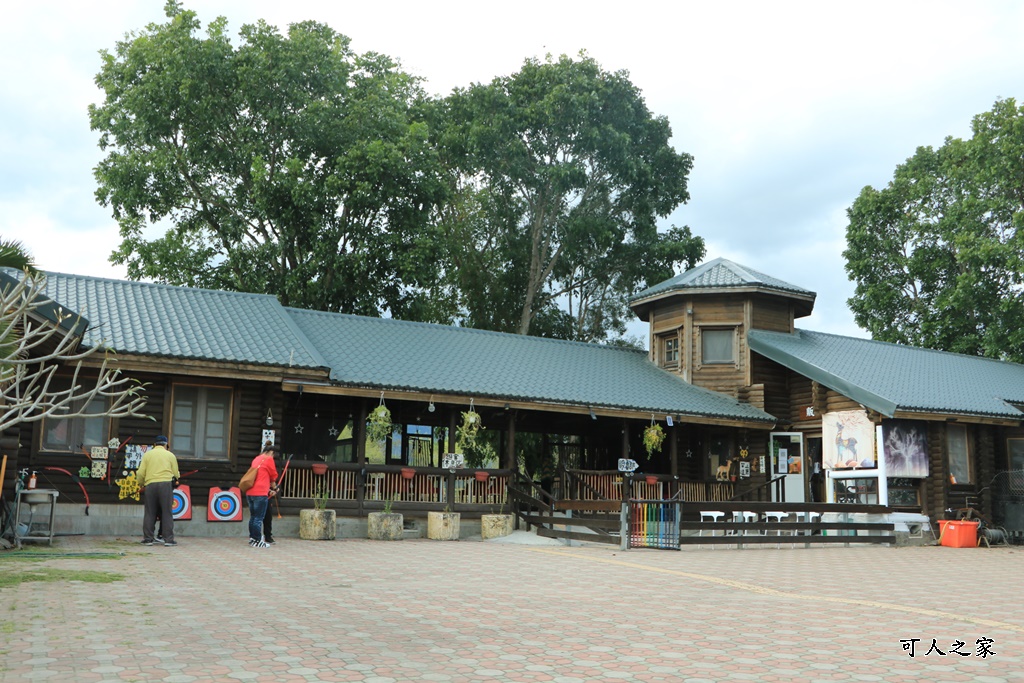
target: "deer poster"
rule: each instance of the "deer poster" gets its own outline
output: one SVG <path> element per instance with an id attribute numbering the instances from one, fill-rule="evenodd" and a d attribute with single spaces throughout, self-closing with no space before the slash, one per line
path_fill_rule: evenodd
<path id="1" fill-rule="evenodd" d="M 824 414 L 822 418 L 823 440 L 823 466 L 827 469 L 876 468 L 875 442 L 875 426 L 868 417 L 865 411 L 838 411 Z"/>

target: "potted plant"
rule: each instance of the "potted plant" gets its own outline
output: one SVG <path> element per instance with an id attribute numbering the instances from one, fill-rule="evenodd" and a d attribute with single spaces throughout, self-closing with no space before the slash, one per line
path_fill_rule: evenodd
<path id="1" fill-rule="evenodd" d="M 450 507 L 446 505 L 444 511 L 438 512 L 432 511 L 428 512 L 427 537 L 433 540 L 459 540 L 460 536 L 460 513 L 451 511 Z"/>
<path id="2" fill-rule="evenodd" d="M 652 423 L 643 431 L 643 441 L 649 457 L 655 452 L 660 450 L 665 437 L 665 433 L 660 424 L 655 423 L 652 419 Z"/>
<path id="3" fill-rule="evenodd" d="M 490 514 L 483 514 L 481 517 L 481 536 L 483 540 L 502 537 L 510 535 L 513 530 L 513 515 L 506 512 L 507 496 L 507 492 L 499 508 Z"/>
<path id="4" fill-rule="evenodd" d="M 327 504 L 331 491 L 322 483 L 318 488 L 313 498 L 314 509 L 300 509 L 299 526 L 299 538 L 305 540 L 334 540 L 336 536 L 336 511 L 327 509 Z"/>
<path id="5" fill-rule="evenodd" d="M 371 512 L 368 516 L 368 538 L 372 540 L 402 540 L 404 528 L 403 514 L 392 512 L 393 500 L 387 500 L 384 504 L 383 510 L 379 512 Z"/>
<path id="6" fill-rule="evenodd" d="M 381 403 L 371 412 L 368 418 L 366 435 L 369 440 L 374 441 L 383 441 L 392 434 L 393 426 L 391 420 L 391 413 L 384 403 L 382 398 Z"/>
<path id="7" fill-rule="evenodd" d="M 456 429 L 457 438 L 456 445 L 464 454 L 466 467 L 481 468 L 495 457 L 495 452 L 491 444 L 480 438 L 485 429 L 482 423 L 482 418 L 473 408 L 471 403 L 470 410 L 462 413 L 463 422 Z M 475 474 L 479 481 L 485 480 L 488 474 L 479 472 Z M 480 479 L 481 474 L 485 479 Z"/>

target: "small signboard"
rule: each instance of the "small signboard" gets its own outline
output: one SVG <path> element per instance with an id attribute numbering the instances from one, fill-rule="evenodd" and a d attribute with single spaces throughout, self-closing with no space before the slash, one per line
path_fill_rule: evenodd
<path id="1" fill-rule="evenodd" d="M 455 453 L 446 453 L 442 459 L 442 469 L 458 469 L 464 467 L 464 458 L 463 454 Z"/>
<path id="2" fill-rule="evenodd" d="M 107 460 L 109 451 L 108 447 L 102 446 L 91 446 L 91 452 L 90 456 L 91 460 Z"/>
<path id="3" fill-rule="evenodd" d="M 618 471 L 623 472 L 631 472 L 635 471 L 638 467 L 638 463 L 631 459 L 620 458 L 618 461 Z"/>

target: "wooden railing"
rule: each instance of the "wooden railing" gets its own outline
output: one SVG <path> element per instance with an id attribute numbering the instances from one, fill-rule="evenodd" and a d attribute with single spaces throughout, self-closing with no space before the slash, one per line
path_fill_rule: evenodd
<path id="1" fill-rule="evenodd" d="M 281 484 L 281 502 L 297 499 L 312 499 L 325 489 L 329 506 L 344 507 L 369 503 L 373 509 L 378 509 L 389 501 L 398 509 L 414 510 L 421 504 L 426 511 L 445 505 L 455 511 L 461 506 L 487 506 L 491 508 L 503 505 L 506 501 L 509 470 L 489 470 L 485 480 L 478 479 L 479 470 L 447 470 L 436 468 L 406 468 L 397 466 L 342 464 L 331 464 L 325 474 L 315 474 L 308 463 L 293 463 Z M 412 473 L 411 479 L 403 471 Z"/>
<path id="2" fill-rule="evenodd" d="M 576 500 L 621 500 L 625 497 L 652 500 L 678 497 L 682 501 L 694 502 L 705 501 L 732 501 L 736 493 L 736 485 L 732 482 L 710 481 L 681 481 L 669 475 L 639 475 L 628 477 L 617 471 L 599 471 L 567 470 L 563 494 L 562 498 Z M 648 482 L 647 476 L 654 477 L 653 481 Z M 628 486 L 628 495 L 624 490 L 624 486 Z"/>

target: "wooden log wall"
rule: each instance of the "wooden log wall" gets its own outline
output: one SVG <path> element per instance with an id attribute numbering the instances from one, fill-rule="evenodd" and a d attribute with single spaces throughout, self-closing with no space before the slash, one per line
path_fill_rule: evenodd
<path id="1" fill-rule="evenodd" d="M 752 301 L 751 328 L 788 333 L 793 332 L 793 307 L 790 301 L 774 297 L 756 296 Z"/>
<path id="2" fill-rule="evenodd" d="M 693 368 L 691 382 L 696 385 L 731 396 L 737 396 L 739 390 L 747 384 L 746 371 L 750 356 L 747 343 L 745 326 L 747 307 L 745 302 L 734 297 L 722 296 L 707 296 L 693 302 L 692 324 L 695 328 L 685 353 L 686 357 L 692 360 Z M 697 331 L 702 328 L 711 330 L 719 326 L 723 328 L 736 327 L 737 342 L 736 363 L 706 365 L 701 363 L 701 336 Z"/>
<path id="3" fill-rule="evenodd" d="M 805 378 L 792 372 L 777 363 L 757 354 L 752 354 L 752 381 L 762 387 L 763 410 L 776 417 L 782 422 L 791 421 L 792 409 L 792 403 L 799 403 L 799 395 L 794 395 L 792 385 L 794 380 Z M 809 380 L 806 383 L 809 388 Z"/>
<path id="4" fill-rule="evenodd" d="M 116 437 L 123 443 L 151 446 L 158 434 L 170 435 L 170 404 L 172 383 L 177 382 L 231 387 L 234 392 L 229 461 L 179 458 L 179 467 L 185 484 L 190 486 L 193 503 L 205 506 L 211 487 L 225 488 L 235 485 L 253 457 L 262 449 L 261 439 L 268 405 L 274 406 L 275 416 L 283 413 L 283 399 L 275 385 L 261 382 L 224 382 L 186 376 L 136 375 L 137 379 L 147 383 L 145 389 L 147 400 L 143 416 L 111 420 L 110 437 Z M 90 465 L 90 460 L 84 452 L 39 452 L 42 435 L 42 422 L 24 424 L 17 466 L 39 471 L 40 485 L 60 490 L 62 502 L 85 502 L 77 481 L 60 472 L 43 470 L 46 466 L 66 469 L 77 478 L 80 468 Z M 123 448 L 117 453 L 111 453 L 108 463 L 110 476 L 103 479 L 81 478 L 92 504 L 110 504 L 125 503 L 119 497 L 120 489 L 114 482 L 122 477 L 125 452 Z M 274 426 L 279 429 L 281 422 L 277 421 Z M 9 461 L 8 468 L 16 464 Z"/>

